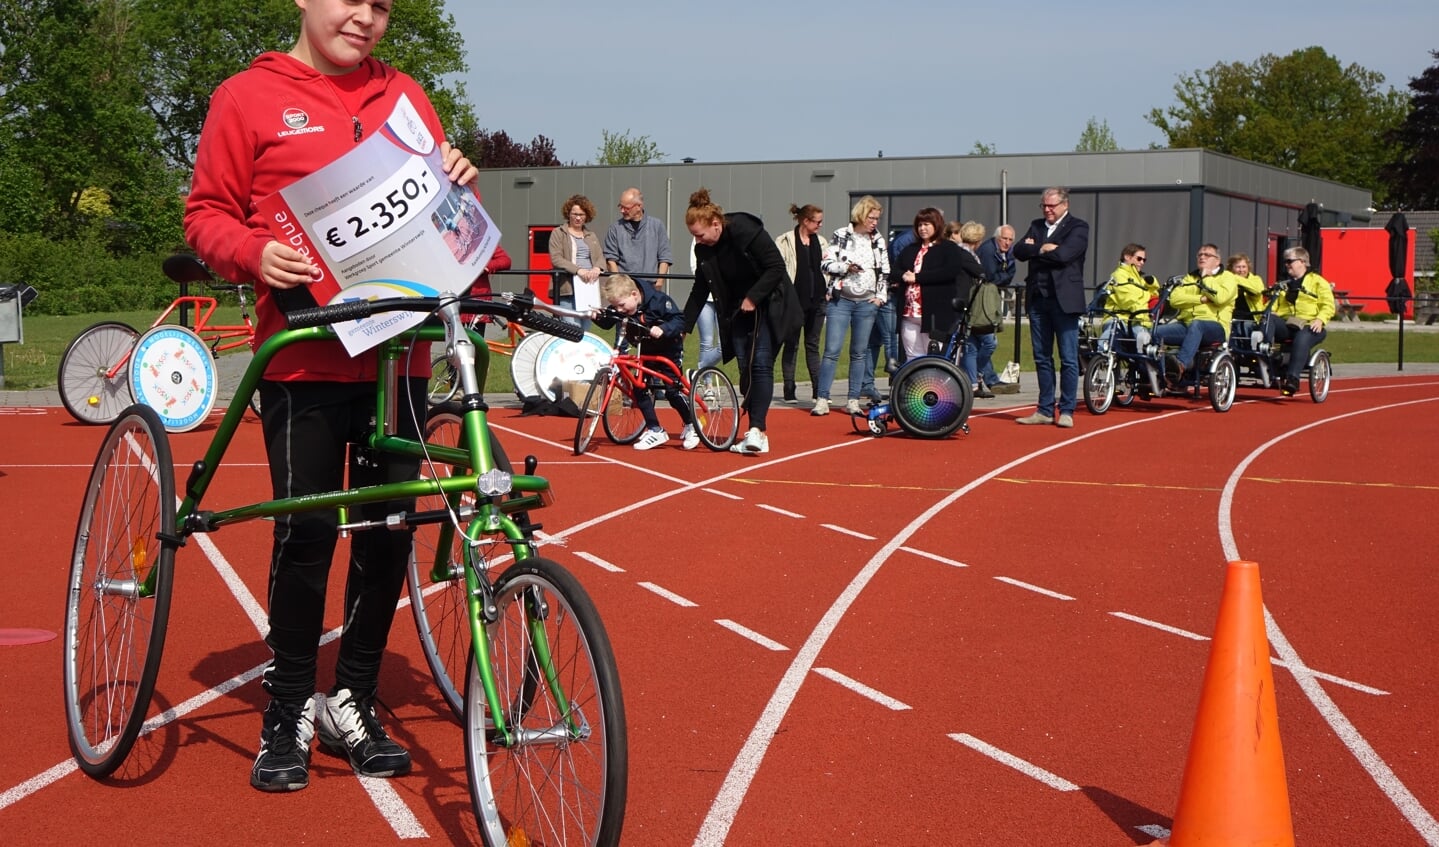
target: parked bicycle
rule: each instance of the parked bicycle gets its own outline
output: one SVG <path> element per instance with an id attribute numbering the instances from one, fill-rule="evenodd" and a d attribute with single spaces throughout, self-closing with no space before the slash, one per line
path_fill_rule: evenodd
<path id="1" fill-rule="evenodd" d="M 218 381 L 214 358 L 221 352 L 249 345 L 255 331 L 248 305 L 254 291 L 251 285 L 219 282 L 195 256 L 177 255 L 167 258 L 161 267 L 168 277 L 183 286 L 199 282 L 215 293 L 232 293 L 240 300 L 241 324 L 212 323 L 218 303 L 214 296 L 183 295 L 172 301 L 143 334 L 121 321 L 103 321 L 86 328 L 68 344 L 60 360 L 57 384 L 63 407 L 78 421 L 89 424 L 110 424 L 136 399 L 157 409 L 166 428 L 173 432 L 189 430 L 202 423 L 216 404 Z M 194 328 L 167 323 L 172 314 L 192 308 L 197 311 Z M 258 415 L 258 394 L 250 402 Z"/>
<path id="2" fill-rule="evenodd" d="M 421 298 L 351 302 L 290 313 L 289 327 L 262 343 L 240 382 L 237 397 L 251 397 L 274 354 L 294 344 L 335 339 L 331 325 L 389 311 L 423 311 L 437 319 L 378 345 L 376 425 L 364 447 L 421 457 L 427 471 L 421 479 L 209 510 L 201 507 L 244 413 L 240 402 L 227 409 L 205 453 L 186 476 L 178 509 L 168 435 L 156 410 L 138 402 L 123 410 L 108 430 L 86 487 L 69 570 L 63 649 L 65 709 L 70 748 L 81 770 L 97 778 L 113 773 L 130 752 L 146 721 L 162 654 L 171 605 L 175 554 L 193 533 L 212 533 L 239 522 L 311 510 L 339 510 L 341 530 L 418 528 L 421 535 L 409 577 L 424 652 L 446 699 L 461 717 L 470 797 L 484 843 L 496 847 L 520 844 L 618 844 L 627 788 L 627 740 L 621 688 L 612 648 L 594 604 L 577 579 L 558 563 L 537 555 L 529 513 L 553 500 L 548 481 L 536 475 L 537 459 L 527 455 L 522 473 L 515 473 L 489 425 L 482 393 L 489 349 L 465 327 L 464 313 L 495 314 L 547 333 L 574 338 L 579 328 L 534 312 L 530 298 L 513 296 L 496 300 Z M 399 367 L 416 341 L 443 341 L 463 387 L 458 405 L 435 414 L 423 441 L 401 438 L 387 412 L 395 407 Z M 379 521 L 350 521 L 349 510 L 362 504 L 415 497 L 426 506 Z M 509 558 L 513 560 L 496 578 L 489 571 Z"/>
<path id="3" fill-rule="evenodd" d="M 574 439 L 574 454 L 578 456 L 586 452 L 601 424 L 608 438 L 618 445 L 629 445 L 639 439 L 646 426 L 642 413 L 635 403 L 636 392 L 644 390 L 659 392 L 677 386 L 693 412 L 696 433 L 704 445 L 715 451 L 726 451 L 735 441 L 739 431 L 740 401 L 732 381 L 719 367 L 709 366 L 687 375 L 667 357 L 629 352 L 633 343 L 629 336 L 633 317 L 610 309 L 607 314 L 617 321 L 620 342 L 607 363 L 600 368 L 592 379 L 581 408 Z"/>

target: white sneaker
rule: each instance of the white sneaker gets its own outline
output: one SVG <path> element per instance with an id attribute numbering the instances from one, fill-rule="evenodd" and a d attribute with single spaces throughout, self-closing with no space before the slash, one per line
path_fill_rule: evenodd
<path id="1" fill-rule="evenodd" d="M 766 433 L 756 428 L 750 428 L 740 442 L 731 446 L 731 451 L 745 455 L 754 455 L 765 454 L 769 452 L 769 444 Z"/>
<path id="2" fill-rule="evenodd" d="M 685 450 L 691 450 L 698 446 L 700 442 L 700 438 L 693 425 L 687 424 L 683 429 L 681 435 L 682 448 Z"/>
<path id="3" fill-rule="evenodd" d="M 830 408 L 830 402 L 828 398 L 816 398 L 811 414 L 815 416 L 823 416 L 829 414 Z"/>
<path id="4" fill-rule="evenodd" d="M 670 440 L 668 433 L 662 429 L 657 430 L 646 430 L 635 443 L 633 446 L 635 450 L 649 450 L 666 443 Z"/>
<path id="5" fill-rule="evenodd" d="M 862 414 L 862 412 L 858 399 L 849 399 L 846 404 L 846 412 L 852 415 Z"/>

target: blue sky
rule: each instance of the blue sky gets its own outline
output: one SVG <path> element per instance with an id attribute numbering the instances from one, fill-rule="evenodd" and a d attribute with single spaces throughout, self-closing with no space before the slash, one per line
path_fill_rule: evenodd
<path id="1" fill-rule="evenodd" d="M 801 159 L 964 154 L 979 140 L 1006 154 L 1072 151 L 1090 117 L 1106 121 L 1122 149 L 1143 149 L 1164 139 L 1144 118 L 1151 108 L 1172 106 L 1178 77 L 1222 62 L 1252 62 L 1265 52 L 1280 55 L 1317 44 L 1341 61 L 1384 74 L 1385 84 L 1401 90 L 1434 61 L 1428 51 L 1439 48 L 1439 2 L 1428 0 L 1241 2 L 1219 0 L 1180 7 L 1161 2 L 1098 2 L 1071 4 L 973 4 L 921 1 L 885 5 L 844 0 L 796 4 L 737 0 L 721 3 L 652 2 L 528 4 L 452 0 L 447 4 L 468 51 L 469 73 L 462 78 L 483 128 L 504 130 L 523 143 L 541 133 L 554 141 L 563 162 L 590 163 L 600 145 L 601 129 L 650 137 L 671 162 L 687 156 L 708 162 Z"/>

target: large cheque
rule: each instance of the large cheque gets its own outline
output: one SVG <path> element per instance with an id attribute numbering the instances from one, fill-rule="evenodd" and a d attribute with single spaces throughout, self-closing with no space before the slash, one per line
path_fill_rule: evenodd
<path id="1" fill-rule="evenodd" d="M 401 296 L 436 296 L 442 293 L 463 294 L 483 270 L 499 243 L 500 234 L 471 188 L 452 184 L 445 175 L 437 141 L 403 95 L 383 127 L 342 157 L 260 201 L 259 205 L 276 237 L 311 257 L 320 274 L 309 288 L 318 304 Z M 424 314 L 392 311 L 334 327 L 351 356 L 422 322 Z"/>

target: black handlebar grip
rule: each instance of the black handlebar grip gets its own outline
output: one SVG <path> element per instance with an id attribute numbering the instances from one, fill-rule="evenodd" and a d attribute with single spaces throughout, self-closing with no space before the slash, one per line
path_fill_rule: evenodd
<path id="1" fill-rule="evenodd" d="M 529 328 L 555 336 L 568 341 L 575 342 L 582 340 L 584 334 L 580 326 L 535 312 L 530 312 L 521 320 L 521 324 Z"/>
<path id="2" fill-rule="evenodd" d="M 297 309 L 286 314 L 287 327 L 291 329 L 300 329 L 346 322 L 369 317 L 373 312 L 373 302 L 366 300 L 355 300 L 327 306 Z"/>

